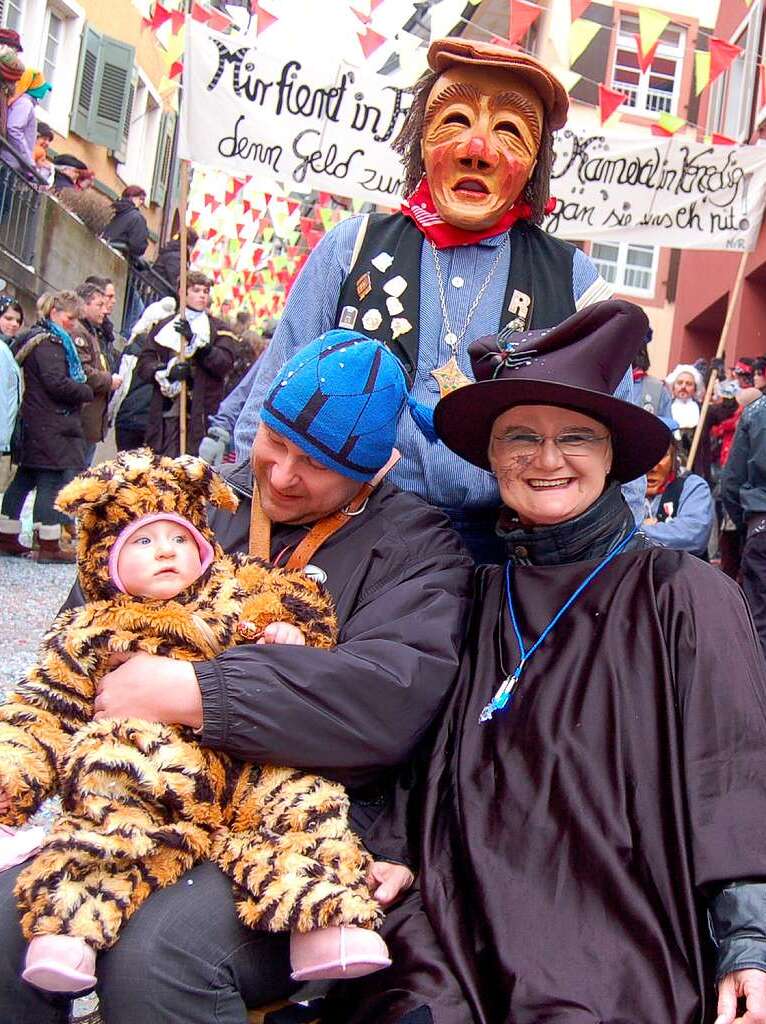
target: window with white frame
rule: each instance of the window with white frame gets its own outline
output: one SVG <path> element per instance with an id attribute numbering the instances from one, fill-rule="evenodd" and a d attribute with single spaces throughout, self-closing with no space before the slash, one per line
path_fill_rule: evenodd
<path id="1" fill-rule="evenodd" d="M 140 69 L 136 69 L 132 84 L 132 101 L 129 105 L 124 134 L 125 138 L 124 161 L 118 164 L 118 173 L 125 184 L 141 185 L 149 195 L 151 189 L 154 165 L 154 157 L 158 148 L 162 107 L 160 95 Z"/>
<path id="2" fill-rule="evenodd" d="M 622 13 L 619 20 L 612 76 L 612 88 L 627 96 L 623 106 L 637 114 L 655 117 L 663 113 L 676 113 L 678 108 L 686 38 L 686 29 L 680 25 L 671 22 L 663 32 L 650 66 L 645 73 L 641 72 L 638 59 L 638 46 L 639 24 L 638 15 Z"/>
<path id="3" fill-rule="evenodd" d="M 24 11 L 25 0 L 0 0 L 0 22 L 3 26 L 17 31 L 21 34 Z"/>
<path id="4" fill-rule="evenodd" d="M 65 137 L 69 131 L 69 121 L 78 63 L 74 57 L 79 51 L 81 34 L 84 23 L 84 11 L 77 0 L 0 0 L 0 9 L 3 25 L 8 17 L 9 5 L 15 5 L 21 12 L 21 33 L 24 44 L 23 62 L 28 66 L 40 68 L 53 87 L 41 105 L 40 118 Z"/>
<path id="5" fill-rule="evenodd" d="M 617 293 L 639 294 L 647 296 L 654 294 L 655 290 L 658 248 L 654 246 L 641 245 L 632 243 L 593 242 L 591 250 L 591 257 L 603 278 L 614 286 Z"/>
<path id="6" fill-rule="evenodd" d="M 711 84 L 707 127 L 709 133 L 719 133 L 740 142 L 747 141 L 753 128 L 753 99 L 756 76 L 759 72 L 758 50 L 763 14 L 762 3 L 758 0 L 751 8 L 729 40 L 743 49 L 725 72 Z M 766 115 L 766 108 L 759 113 Z"/>

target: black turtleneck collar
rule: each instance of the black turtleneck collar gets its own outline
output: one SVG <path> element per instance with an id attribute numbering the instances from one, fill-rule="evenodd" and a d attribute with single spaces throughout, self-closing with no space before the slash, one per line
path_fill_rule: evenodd
<path id="1" fill-rule="evenodd" d="M 504 510 L 496 530 L 505 543 L 507 556 L 512 563 L 518 565 L 544 565 L 565 564 L 602 558 L 615 548 L 635 526 L 634 517 L 623 497 L 619 484 L 613 482 L 588 509 L 576 518 L 552 526 L 524 527 L 510 510 Z M 649 544 L 643 534 L 637 533 L 626 550 L 645 547 Z"/>

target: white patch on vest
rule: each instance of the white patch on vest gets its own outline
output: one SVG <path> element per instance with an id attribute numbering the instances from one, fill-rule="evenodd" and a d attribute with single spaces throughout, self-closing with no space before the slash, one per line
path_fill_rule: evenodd
<path id="1" fill-rule="evenodd" d="M 397 276 L 387 281 L 383 286 L 384 292 L 388 295 L 398 298 L 402 295 L 408 286 L 407 281 L 401 276 Z"/>
<path id="2" fill-rule="evenodd" d="M 398 315 L 403 312 L 404 308 L 400 300 L 394 296 L 390 296 L 386 301 L 386 305 L 389 315 L 393 317 Z"/>
<path id="3" fill-rule="evenodd" d="M 367 331 L 376 331 L 382 323 L 383 318 L 381 313 L 377 308 L 373 308 L 366 311 L 362 318 L 362 326 Z"/>
<path id="4" fill-rule="evenodd" d="M 509 312 L 521 318 L 526 322 L 529 315 L 532 300 L 529 295 L 517 289 L 515 289 L 511 297 L 508 308 Z"/>
<path id="5" fill-rule="evenodd" d="M 340 327 L 348 329 L 353 329 L 355 325 L 358 315 L 358 308 L 351 306 L 344 306 L 342 310 L 339 322 Z"/>
<path id="6" fill-rule="evenodd" d="M 387 252 L 383 251 L 371 260 L 371 263 L 373 267 L 382 273 L 385 273 L 393 263 L 394 261 L 393 257 Z"/>

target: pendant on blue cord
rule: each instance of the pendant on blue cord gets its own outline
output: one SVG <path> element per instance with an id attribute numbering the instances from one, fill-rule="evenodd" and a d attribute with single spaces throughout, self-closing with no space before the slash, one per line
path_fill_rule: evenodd
<path id="1" fill-rule="evenodd" d="M 514 690 L 519 680 L 524 664 L 523 660 L 513 674 L 506 677 L 490 702 L 483 709 L 480 715 L 479 722 L 484 723 L 491 720 L 495 712 L 503 710 L 511 703 L 514 697 Z"/>

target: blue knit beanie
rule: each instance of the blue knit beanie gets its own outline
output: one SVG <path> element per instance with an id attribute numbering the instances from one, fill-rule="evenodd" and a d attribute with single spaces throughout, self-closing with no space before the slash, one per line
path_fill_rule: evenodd
<path id="1" fill-rule="evenodd" d="M 383 344 L 355 331 L 332 329 L 297 352 L 281 369 L 265 398 L 261 412 L 261 421 L 276 432 L 291 440 L 312 458 L 331 469 L 359 481 L 369 480 L 388 460 L 395 442 L 397 420 L 406 401 L 409 405 L 406 378 L 398 361 Z M 428 410 L 412 409 L 423 432 L 428 433 Z"/>

